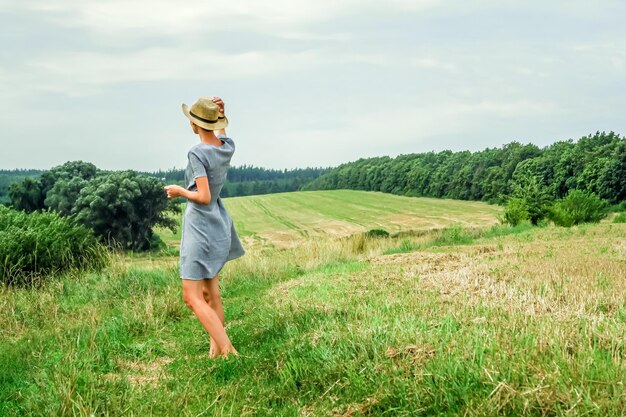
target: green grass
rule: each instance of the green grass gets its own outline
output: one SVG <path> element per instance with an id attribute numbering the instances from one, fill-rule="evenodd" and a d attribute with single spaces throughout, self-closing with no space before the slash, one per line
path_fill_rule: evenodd
<path id="1" fill-rule="evenodd" d="M 613 223 L 626 223 L 626 212 L 622 212 L 613 218 Z"/>
<path id="2" fill-rule="evenodd" d="M 364 232 L 344 239 L 303 239 L 298 247 L 283 249 L 259 245 L 251 247 L 245 257 L 226 266 L 221 283 L 229 335 L 242 356 L 225 360 L 208 360 L 208 338 L 182 300 L 175 258 L 168 256 L 119 257 L 105 272 L 60 276 L 38 290 L 0 288 L 0 415 L 213 416 L 408 416 L 431 415 L 506 416 L 580 415 L 617 416 L 626 414 L 626 308 L 623 278 L 626 274 L 626 225 L 605 223 L 568 229 L 494 226 L 486 229 L 451 227 L 426 232 L 386 237 L 368 237 Z M 382 254 L 404 245 L 406 250 L 387 256 Z"/>
<path id="3" fill-rule="evenodd" d="M 406 253 L 441 246 L 448 246 L 469 245 L 478 241 L 483 240 L 511 235 L 528 235 L 535 227 L 527 223 L 523 223 L 516 226 L 500 225 L 495 225 L 490 228 L 484 229 L 465 229 L 457 225 L 450 226 L 439 230 L 434 230 L 427 233 L 420 232 L 415 235 L 418 239 L 403 238 L 398 246 L 385 250 L 384 254 Z M 411 234 L 404 233 L 399 236 L 406 236 Z"/>

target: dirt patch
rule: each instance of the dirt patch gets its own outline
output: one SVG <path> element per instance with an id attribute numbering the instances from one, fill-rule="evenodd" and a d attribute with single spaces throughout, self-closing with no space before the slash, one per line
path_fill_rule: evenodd
<path id="1" fill-rule="evenodd" d="M 354 405 L 348 405 L 347 409 L 342 413 L 338 413 L 336 412 L 332 414 L 333 416 L 350 417 L 357 415 L 370 415 L 370 408 L 374 406 L 380 402 L 376 397 L 368 397 L 359 403 Z"/>
<path id="2" fill-rule="evenodd" d="M 460 265 L 466 256 L 462 254 L 450 253 L 409 252 L 411 253 L 392 254 L 376 257 L 369 259 L 369 262 L 374 265 L 399 264 L 408 266 L 416 273 L 439 271 L 451 269 Z"/>
<path id="3" fill-rule="evenodd" d="M 422 364 L 426 362 L 435 355 L 435 349 L 431 346 L 408 345 L 400 349 L 391 347 L 386 350 L 385 355 L 388 359 L 398 359 L 402 358 L 409 359 L 413 364 L 417 365 Z"/>
<path id="4" fill-rule="evenodd" d="M 124 377 L 127 379 L 130 384 L 141 387 L 150 385 L 151 386 L 158 385 L 160 381 L 168 379 L 169 377 L 164 369 L 165 366 L 172 362 L 172 358 L 162 357 L 149 362 L 141 362 L 122 360 L 117 360 L 117 365 L 120 371 L 117 373 L 110 373 L 103 376 L 107 380 L 118 381 Z"/>

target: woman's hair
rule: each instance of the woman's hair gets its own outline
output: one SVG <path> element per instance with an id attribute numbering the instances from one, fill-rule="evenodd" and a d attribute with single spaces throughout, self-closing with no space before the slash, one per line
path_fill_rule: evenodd
<path id="1" fill-rule="evenodd" d="M 212 131 L 213 130 L 206 129 L 194 123 L 194 124 L 198 129 L 208 132 Z"/>

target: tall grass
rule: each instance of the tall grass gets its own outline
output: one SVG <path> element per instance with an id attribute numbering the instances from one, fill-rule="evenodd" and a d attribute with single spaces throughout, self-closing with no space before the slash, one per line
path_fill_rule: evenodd
<path id="1" fill-rule="evenodd" d="M 105 266 L 108 260 L 108 255 L 105 248 L 98 243 L 92 232 L 68 219 L 51 212 L 36 213 L 28 214 L 0 206 L 0 282 L 11 285 L 29 285 L 48 276 L 75 269 L 80 270 L 98 270 Z"/>
<path id="2" fill-rule="evenodd" d="M 528 227 L 441 231 L 421 235 L 372 238 L 362 234 L 343 239 L 304 240 L 297 248 L 248 247 L 248 255 L 226 266 L 221 279 L 228 333 L 241 355 L 236 359 L 209 361 L 207 336 L 182 301 L 175 257 L 166 257 L 153 264 L 119 255 L 103 272 L 63 277 L 38 290 L 5 287 L 0 292 L 0 416 L 53 415 L 300 416 L 456 416 L 532 416 L 575 415 L 620 416 L 626 412 L 626 346 L 626 289 L 621 282 L 626 273 L 626 227 L 608 223 L 569 229 Z M 381 254 L 407 241 L 418 250 L 387 256 Z"/>
<path id="3" fill-rule="evenodd" d="M 523 222 L 514 226 L 502 225 L 495 225 L 489 228 L 464 228 L 458 225 L 451 226 L 436 230 L 424 231 L 417 233 L 412 236 L 410 232 L 406 232 L 398 235 L 403 237 L 399 246 L 389 248 L 384 251 L 385 254 L 404 253 L 436 247 L 443 246 L 448 246 L 469 245 L 480 239 L 487 239 L 525 233 L 531 231 L 536 227 L 527 222 Z"/>
<path id="4" fill-rule="evenodd" d="M 622 212 L 613 218 L 613 223 L 626 223 L 626 212 Z"/>

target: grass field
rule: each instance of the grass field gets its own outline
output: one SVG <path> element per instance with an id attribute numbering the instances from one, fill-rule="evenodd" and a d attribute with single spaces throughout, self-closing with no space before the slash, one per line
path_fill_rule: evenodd
<path id="1" fill-rule="evenodd" d="M 382 193 L 346 190 L 271 194 L 246 197 L 227 198 L 223 201 L 232 216 L 239 234 L 248 243 L 258 242 L 269 243 L 282 247 L 297 244 L 310 237 L 341 236 L 377 228 L 382 228 L 391 233 L 403 231 L 439 229 L 452 224 L 458 224 L 469 227 L 483 227 L 495 224 L 502 207 L 479 202 L 438 199 L 405 197 Z M 175 240 L 176 236 L 163 233 L 167 240 Z"/>
<path id="2" fill-rule="evenodd" d="M 427 233 L 385 238 L 369 238 L 360 233 L 341 239 L 330 236 L 302 239 L 296 248 L 252 245 L 245 257 L 227 266 L 221 281 L 229 333 L 241 357 L 214 361 L 208 359 L 208 338 L 182 301 L 175 262 L 166 256 L 119 257 L 105 273 L 58 277 L 41 290 L 4 288 L 0 294 L 0 416 L 36 415 L 185 416 L 378 416 L 460 415 L 473 416 L 620 416 L 626 414 L 626 224 L 604 223 L 568 229 L 494 226 L 481 229 L 452 227 Z"/>

